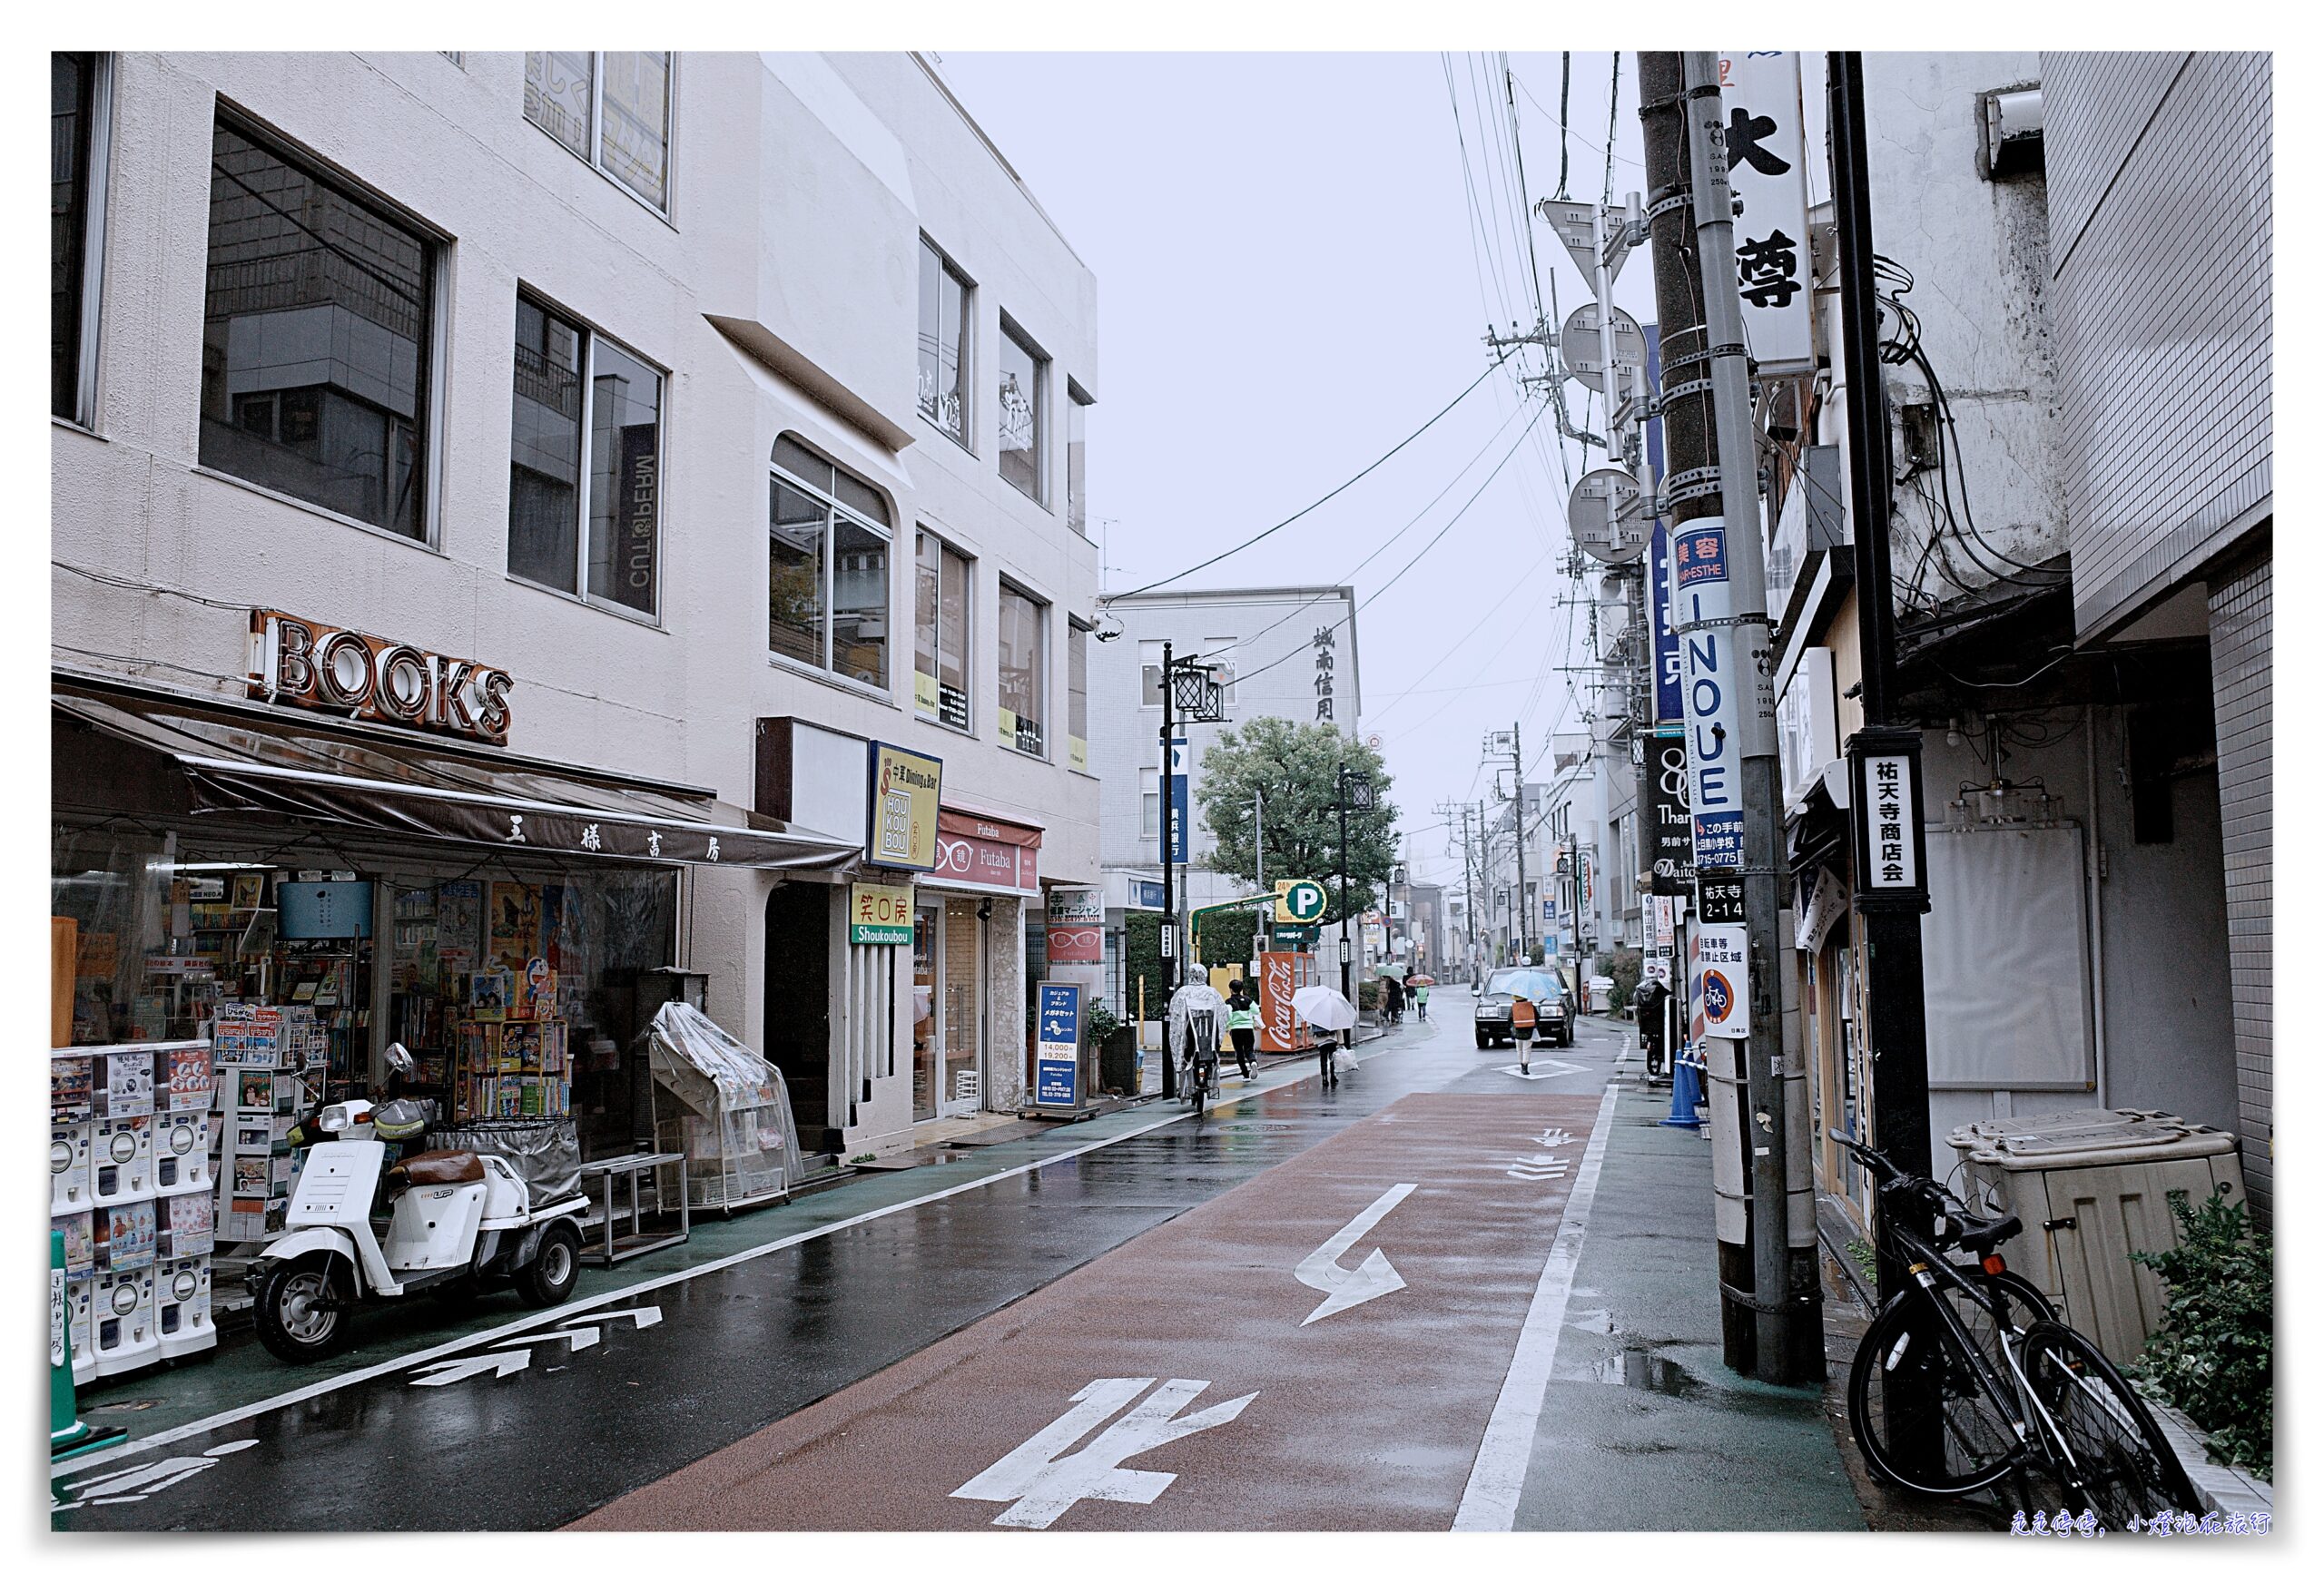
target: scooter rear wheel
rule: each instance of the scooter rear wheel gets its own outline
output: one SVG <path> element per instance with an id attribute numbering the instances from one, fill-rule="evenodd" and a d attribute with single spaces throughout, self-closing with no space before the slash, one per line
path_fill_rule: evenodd
<path id="1" fill-rule="evenodd" d="M 346 1275 L 335 1272 L 333 1255 L 319 1252 L 273 1265 L 262 1278 L 253 1304 L 256 1327 L 262 1344 L 279 1359 L 301 1364 L 326 1358 L 344 1346 L 350 1331 Z"/>
<path id="2" fill-rule="evenodd" d="M 516 1283 L 522 1297 L 534 1307 L 548 1307 L 568 1299 L 578 1279 L 580 1238 L 569 1221 L 558 1221 L 545 1228 L 532 1261 L 517 1273 Z"/>

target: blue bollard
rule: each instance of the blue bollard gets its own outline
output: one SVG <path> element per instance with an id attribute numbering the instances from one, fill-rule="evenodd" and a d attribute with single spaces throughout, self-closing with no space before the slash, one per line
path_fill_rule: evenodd
<path id="1" fill-rule="evenodd" d="M 1670 1113 L 1658 1125 L 1696 1131 L 1701 1126 L 1696 1114 L 1701 1099 L 1700 1063 L 1689 1047 L 1683 1047 L 1672 1062 L 1673 1095 Z"/>

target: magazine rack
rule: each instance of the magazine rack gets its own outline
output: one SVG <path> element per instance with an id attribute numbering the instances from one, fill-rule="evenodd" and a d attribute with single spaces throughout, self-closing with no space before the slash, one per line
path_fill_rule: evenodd
<path id="1" fill-rule="evenodd" d="M 658 1148 L 683 1155 L 684 1168 L 663 1166 L 656 1176 L 661 1203 L 671 1205 L 682 1198 L 692 1208 L 730 1211 L 786 1197 L 803 1168 L 782 1073 L 729 1035 L 704 1014 L 682 1001 L 672 1001 L 657 1011 L 645 1037 L 656 1087 L 676 1102 L 667 1108 L 656 1101 Z"/>

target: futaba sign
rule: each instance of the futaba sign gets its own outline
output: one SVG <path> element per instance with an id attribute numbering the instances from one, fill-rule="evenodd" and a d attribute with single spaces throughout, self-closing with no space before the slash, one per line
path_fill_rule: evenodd
<path id="1" fill-rule="evenodd" d="M 506 745 L 510 717 L 511 674 L 504 670 L 423 650 L 410 644 L 263 609 L 251 611 L 249 686 L 251 697 Z"/>

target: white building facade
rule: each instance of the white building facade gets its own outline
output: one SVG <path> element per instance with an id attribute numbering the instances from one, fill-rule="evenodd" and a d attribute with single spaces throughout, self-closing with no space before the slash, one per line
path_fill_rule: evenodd
<path id="1" fill-rule="evenodd" d="M 59 874 L 102 871 L 143 852 L 373 881 L 379 920 L 346 1064 L 358 1079 L 393 1030 L 430 1038 L 427 1008 L 469 952 L 537 952 L 566 983 L 574 1027 L 614 1073 L 648 1010 L 650 971 L 687 968 L 712 1017 L 783 1070 L 807 1153 L 877 1153 L 940 1111 L 1014 1105 L 1026 1084 L 1028 948 L 1048 886 L 1097 881 L 1098 812 L 1079 687 L 1098 562 L 1083 527 L 1082 414 L 1097 388 L 1094 278 L 925 60 L 914 55 L 532 54 L 59 55 L 52 568 Z M 473 817 L 457 831 L 383 811 L 384 792 L 224 799 L 188 762 L 181 727 L 271 762 L 307 732 L 342 777 L 458 786 Z M 108 946 L 77 963 L 89 1039 L 181 1018 L 197 998 L 134 982 L 133 951 L 202 954 L 183 893 L 83 920 Z M 931 870 L 867 863 L 874 742 L 941 762 L 940 835 Z M 422 686 L 497 674 L 497 732 Z M 911 891 L 884 941 L 849 922 L 863 882 Z M 338 634 L 339 678 L 301 700 L 295 647 Z M 471 885 L 495 909 L 479 940 L 450 943 Z M 560 832 L 541 780 L 601 819 Z M 645 1118 L 612 1102 L 593 1115 L 609 1139 Z M 228 993 L 281 989 L 252 968 Z"/>

